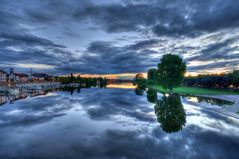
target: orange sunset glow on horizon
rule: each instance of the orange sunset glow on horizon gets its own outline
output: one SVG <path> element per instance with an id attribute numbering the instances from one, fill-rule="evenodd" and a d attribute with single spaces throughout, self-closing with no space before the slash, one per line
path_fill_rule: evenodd
<path id="1" fill-rule="evenodd" d="M 136 75 L 138 73 L 127 73 L 111 74 L 80 74 L 78 73 L 73 75 L 76 76 L 80 75 L 81 77 L 90 78 L 95 78 L 100 77 L 110 79 L 120 79 L 118 78 L 133 79 Z M 201 72 L 187 72 L 185 73 L 185 77 L 192 76 L 198 76 L 200 74 L 224 74 L 230 71 L 215 70 L 212 72 L 208 71 L 207 73 L 207 71 Z M 147 73 L 143 72 L 145 73 L 142 73 L 146 79 L 147 77 Z"/>

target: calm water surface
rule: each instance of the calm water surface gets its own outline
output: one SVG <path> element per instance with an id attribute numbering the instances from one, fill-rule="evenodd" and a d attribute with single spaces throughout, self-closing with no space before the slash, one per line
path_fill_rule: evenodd
<path id="1" fill-rule="evenodd" d="M 75 91 L 71 96 L 71 92 L 53 92 L 43 95 L 24 99 L 5 104 L 0 107 L 0 158 L 3 159 L 13 158 L 26 159 L 42 158 L 46 159 L 63 158 L 95 158 L 106 159 L 110 158 L 145 159 L 157 158 L 176 159 L 194 158 L 203 159 L 211 158 L 220 159 L 238 159 L 239 155 L 239 120 L 216 113 L 202 106 L 194 105 L 190 100 L 194 98 L 183 98 L 178 96 L 168 97 L 163 97 L 159 93 L 156 100 L 154 94 L 150 92 L 138 97 L 133 89 L 128 89 L 110 88 L 106 89 L 92 88 Z"/>

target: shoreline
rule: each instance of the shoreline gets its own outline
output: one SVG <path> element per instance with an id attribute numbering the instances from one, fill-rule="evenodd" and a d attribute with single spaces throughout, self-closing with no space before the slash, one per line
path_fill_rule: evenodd
<path id="1" fill-rule="evenodd" d="M 224 108 L 224 110 L 226 110 L 230 112 L 236 113 L 236 115 L 238 111 L 239 113 L 239 95 L 202 95 L 202 97 L 209 97 L 211 98 L 224 100 L 234 102 L 234 104 L 232 106 Z"/>
<path id="2" fill-rule="evenodd" d="M 230 106 L 223 108 L 222 107 L 218 108 L 207 108 L 208 110 L 225 115 L 231 117 L 233 117 L 239 119 L 239 92 L 234 92 L 217 90 L 213 90 L 201 88 L 189 87 L 181 87 L 173 89 L 173 93 L 175 93 L 181 95 L 201 97 L 205 97 L 222 100 L 232 102 L 234 102 L 234 104 Z M 156 92 L 163 93 L 169 93 L 169 91 L 167 90 L 165 90 L 160 87 L 156 85 L 147 85 L 147 88 L 155 90 Z"/>
<path id="3" fill-rule="evenodd" d="M 181 86 L 173 89 L 172 92 L 173 93 L 181 95 L 193 95 L 197 96 L 202 95 L 239 95 L 239 91 L 224 90 L 212 89 L 206 88 L 190 87 Z M 146 87 L 150 89 L 152 89 L 158 92 L 163 93 L 170 93 L 170 91 L 164 89 L 158 85 L 148 85 L 147 83 Z"/>
<path id="4" fill-rule="evenodd" d="M 196 95 L 199 97 L 208 97 L 210 98 L 223 100 L 227 101 L 234 102 L 234 104 L 230 106 L 223 108 L 207 108 L 208 110 L 218 113 L 231 117 L 239 119 L 239 113 L 238 115 L 239 109 L 239 95 Z"/>

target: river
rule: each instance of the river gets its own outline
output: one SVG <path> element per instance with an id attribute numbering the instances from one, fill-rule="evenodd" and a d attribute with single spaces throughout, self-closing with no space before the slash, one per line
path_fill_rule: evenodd
<path id="1" fill-rule="evenodd" d="M 80 89 L 73 91 L 56 91 L 44 93 L 40 93 L 37 95 L 28 95 L 10 100 L 11 98 L 2 96 L 2 106 L 0 106 L 0 158 L 5 159 L 12 158 L 25 159 L 43 158 L 47 159 L 76 158 L 95 158 L 106 159 L 110 158 L 123 159 L 154 159 L 158 158 L 175 159 L 196 158 L 200 159 L 205 158 L 226 159 L 224 158 L 238 159 L 239 139 L 239 120 L 210 110 L 209 107 L 213 107 L 230 106 L 230 103 L 220 101 L 207 104 L 206 100 L 200 104 L 193 99 L 196 97 L 164 96 L 152 92 L 136 95 L 135 90 L 131 87 L 112 86 L 107 88 L 102 88 Z"/>

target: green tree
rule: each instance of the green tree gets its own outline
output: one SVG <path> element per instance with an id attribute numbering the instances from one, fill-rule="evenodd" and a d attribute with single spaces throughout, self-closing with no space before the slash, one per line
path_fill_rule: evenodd
<path id="1" fill-rule="evenodd" d="M 138 73 L 135 77 L 133 81 L 133 85 L 136 85 L 140 87 L 141 88 L 146 87 L 146 81 L 147 81 L 144 77 L 142 73 Z"/>
<path id="2" fill-rule="evenodd" d="M 158 70 L 156 69 L 149 69 L 147 73 L 147 76 L 148 80 L 157 81 L 157 76 Z"/>
<path id="3" fill-rule="evenodd" d="M 74 73 L 71 73 L 70 77 L 70 81 L 72 84 L 75 80 L 75 78 L 73 74 Z"/>
<path id="4" fill-rule="evenodd" d="M 186 73 L 186 65 L 182 58 L 181 58 L 177 55 L 171 54 L 167 54 L 162 57 L 161 61 L 158 65 L 158 83 L 165 89 L 170 89 L 170 91 L 174 88 L 180 86 L 184 78 L 184 74 Z"/>
<path id="5" fill-rule="evenodd" d="M 233 72 L 229 74 L 229 78 L 231 79 L 231 82 L 234 87 L 234 90 L 236 87 L 236 90 L 239 86 L 239 70 L 233 70 Z"/>

